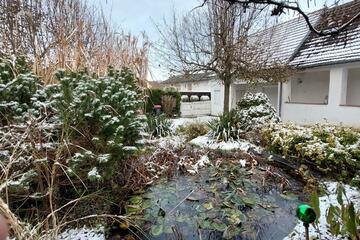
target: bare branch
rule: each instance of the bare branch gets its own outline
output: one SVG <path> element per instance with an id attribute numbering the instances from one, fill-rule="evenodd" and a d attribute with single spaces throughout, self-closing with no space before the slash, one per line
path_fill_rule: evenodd
<path id="1" fill-rule="evenodd" d="M 346 22 L 339 26 L 334 28 L 321 30 L 316 28 L 310 20 L 309 15 L 302 10 L 298 3 L 299 2 L 287 1 L 264 0 L 222 0 L 231 4 L 239 4 L 243 6 L 249 6 L 250 4 L 259 5 L 272 6 L 276 6 L 273 10 L 273 15 L 280 15 L 284 13 L 284 9 L 292 10 L 299 13 L 304 19 L 310 30 L 318 35 L 323 36 L 335 35 L 343 31 L 356 20 L 360 18 L 360 12 L 355 15 L 350 19 Z M 210 0 L 204 0 L 203 5 Z M 335 0 L 334 3 L 338 5 L 338 0 Z"/>

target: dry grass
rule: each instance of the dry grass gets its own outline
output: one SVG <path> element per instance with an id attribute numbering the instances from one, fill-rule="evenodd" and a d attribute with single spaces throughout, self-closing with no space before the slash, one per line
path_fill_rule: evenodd
<path id="1" fill-rule="evenodd" d="M 117 68 L 130 67 L 139 79 L 139 85 L 145 86 L 148 69 L 148 56 L 149 42 L 145 34 L 136 36 L 119 31 L 111 24 L 109 19 L 100 10 L 81 0 L 44 0 L 0 0 L 0 46 L 2 54 L 26 55 L 32 63 L 33 71 L 47 83 L 54 83 L 53 72 L 60 68 L 75 71 L 86 69 L 90 72 L 101 76 L 105 74 L 109 65 Z"/>

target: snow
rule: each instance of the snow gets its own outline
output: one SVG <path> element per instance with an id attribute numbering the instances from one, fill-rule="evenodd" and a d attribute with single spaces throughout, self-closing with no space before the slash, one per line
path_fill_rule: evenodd
<path id="1" fill-rule="evenodd" d="M 159 144 L 158 145 L 158 147 L 163 148 L 169 148 L 174 149 L 181 147 L 185 142 L 185 138 L 182 136 L 166 136 L 168 137 L 164 137 L 157 139 L 151 142 Z"/>
<path id="2" fill-rule="evenodd" d="M 196 165 L 193 165 L 194 170 L 197 172 L 198 170 L 199 169 L 204 167 L 209 164 L 210 164 L 210 161 L 208 156 L 207 155 L 203 155 L 195 164 Z"/>
<path id="3" fill-rule="evenodd" d="M 190 163 L 192 162 L 188 160 L 190 159 L 182 159 L 178 162 L 178 166 L 181 167 L 185 168 L 188 173 L 193 174 L 197 174 L 201 168 L 203 168 L 211 163 L 210 162 L 208 155 L 202 155 L 199 160 L 194 164 Z"/>
<path id="4" fill-rule="evenodd" d="M 69 229 L 60 234 L 57 239 L 60 240 L 105 240 L 104 228 L 102 227 L 101 227 L 97 229 L 93 229 L 85 227 L 78 229 Z"/>
<path id="5" fill-rule="evenodd" d="M 243 167 L 245 167 L 247 162 L 246 160 L 242 159 L 240 160 L 239 161 L 240 165 Z"/>
<path id="6" fill-rule="evenodd" d="M 360 59 L 360 38 L 358 36 L 360 32 L 360 25 L 358 21 L 355 21 L 351 28 L 347 29 L 347 31 L 341 31 L 339 34 L 326 36 L 320 36 L 316 34 L 310 34 L 290 63 L 290 65 L 304 67 L 312 67 L 322 65 L 338 64 L 344 62 L 356 61 Z M 324 22 L 333 20 L 331 19 L 336 15 L 340 25 L 348 21 L 344 14 L 347 13 L 353 16 L 359 12 L 360 6 L 359 2 L 353 0 L 353 2 L 336 7 L 332 9 L 328 9 L 326 16 L 322 21 Z M 330 31 L 331 29 L 326 30 Z"/>
<path id="7" fill-rule="evenodd" d="M 180 126 L 183 125 L 194 123 L 207 123 L 211 121 L 212 120 L 216 119 L 218 117 L 210 116 L 198 116 L 200 117 L 190 118 L 182 118 L 172 119 L 172 126 L 174 130 Z"/>
<path id="8" fill-rule="evenodd" d="M 243 140 L 239 141 L 219 142 L 218 142 L 214 140 L 208 136 L 200 136 L 190 141 L 190 143 L 198 146 L 204 148 L 213 149 L 213 150 L 217 149 L 226 151 L 235 150 L 239 150 L 247 152 L 251 149 L 256 150 L 254 151 L 260 152 L 261 150 L 260 148 L 254 145 L 247 141 Z"/>
<path id="9" fill-rule="evenodd" d="M 318 239 L 326 239 L 337 240 L 344 239 L 340 237 L 337 238 L 329 234 L 327 230 L 328 226 L 325 215 L 327 210 L 331 204 L 335 206 L 339 206 L 337 200 L 337 196 L 336 192 L 337 182 L 326 182 L 324 183 L 329 194 L 319 198 L 321 215 L 319 219 L 318 227 L 320 232 L 319 234 L 316 229 L 311 225 L 309 231 L 310 238 L 320 235 L 322 237 Z M 360 211 L 360 191 L 348 185 L 344 186 L 346 194 L 350 201 L 354 203 L 355 210 Z M 293 232 L 288 235 L 284 240 L 294 240 L 303 239 L 304 233 L 304 228 L 303 223 L 299 221 L 293 231 Z M 346 202 L 345 196 L 344 198 L 344 202 Z"/>
<path id="10" fill-rule="evenodd" d="M 102 178 L 98 171 L 97 167 L 93 167 L 91 171 L 88 172 L 88 176 L 89 180 L 97 180 Z"/>

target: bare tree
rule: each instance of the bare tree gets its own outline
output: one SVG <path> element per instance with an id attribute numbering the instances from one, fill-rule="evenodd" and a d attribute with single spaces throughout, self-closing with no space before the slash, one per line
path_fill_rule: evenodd
<path id="1" fill-rule="evenodd" d="M 260 6 L 264 9 L 271 7 L 273 16 L 279 16 L 285 14 L 286 10 L 294 11 L 300 14 L 305 20 L 310 30 L 315 33 L 321 36 L 325 36 L 334 35 L 344 30 L 356 20 L 360 18 L 360 12 L 351 17 L 345 22 L 340 25 L 335 27 L 329 26 L 329 28 L 317 29 L 310 20 L 309 15 L 301 8 L 299 3 L 301 2 L 305 3 L 306 2 L 308 6 L 311 4 L 315 4 L 316 0 L 280 0 L 221 0 L 228 3 L 232 5 L 236 4 L 241 8 L 246 8 L 250 5 L 256 5 Z M 326 7 L 330 7 L 333 5 L 338 5 L 341 0 L 333 0 L 331 4 Z M 202 6 L 212 0 L 203 0 Z"/>
<path id="2" fill-rule="evenodd" d="M 120 32 L 111 24 L 101 11 L 86 4 L 86 1 L 78 0 L 0 0 L 0 50 L 4 54 L 24 55 L 32 62 L 34 72 L 41 76 L 47 82 L 53 82 L 53 73 L 56 69 L 61 68 L 74 71 L 86 68 L 90 72 L 100 75 L 105 74 L 109 65 L 119 68 L 126 66 L 133 70 L 138 77 L 140 85 L 145 85 L 148 68 L 148 56 L 149 42 L 145 34 L 137 36 Z"/>
<path id="3" fill-rule="evenodd" d="M 214 73 L 224 86 L 224 113 L 229 111 L 230 86 L 233 81 L 239 79 L 251 81 L 256 81 L 260 79 L 264 81 L 281 80 L 285 79 L 287 71 L 284 71 L 285 67 L 275 61 L 270 63 L 268 54 L 263 45 L 267 42 L 259 42 L 256 38 L 254 31 L 259 28 L 259 19 L 263 19 L 264 12 L 253 7 L 247 8 L 239 7 L 221 0 L 210 0 L 205 3 L 204 8 L 199 8 L 193 11 L 181 19 L 177 18 L 175 14 L 171 23 L 165 22 L 164 26 L 158 28 L 163 40 L 162 44 L 159 48 L 163 59 L 171 71 L 177 72 L 200 73 Z"/>

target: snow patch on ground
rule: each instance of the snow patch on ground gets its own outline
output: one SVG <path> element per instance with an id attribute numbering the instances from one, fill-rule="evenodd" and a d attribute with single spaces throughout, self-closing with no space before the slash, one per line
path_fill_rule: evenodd
<path id="1" fill-rule="evenodd" d="M 168 149 L 173 149 L 180 148 L 186 141 L 184 137 L 183 136 L 173 135 L 172 136 L 168 136 L 155 139 L 147 139 L 143 141 L 143 144 L 150 144 L 155 146 L 159 148 Z"/>
<path id="2" fill-rule="evenodd" d="M 219 142 L 218 142 L 214 140 L 208 136 L 204 135 L 206 136 L 200 136 L 190 141 L 190 143 L 198 146 L 204 148 L 213 149 L 226 150 L 224 151 L 235 150 L 241 150 L 247 152 L 251 149 L 255 150 L 255 151 L 259 152 L 262 150 L 257 146 L 256 146 L 245 140 L 239 141 Z"/>
<path id="3" fill-rule="evenodd" d="M 172 123 L 172 126 L 174 130 L 179 127 L 179 126 L 188 124 L 193 123 L 207 123 L 212 120 L 216 119 L 218 117 L 210 116 L 198 116 L 200 117 L 188 118 L 183 118 L 171 119 Z"/>
<path id="4" fill-rule="evenodd" d="M 103 226 L 97 229 L 95 229 L 84 227 L 83 228 L 77 229 L 69 229 L 60 234 L 57 239 L 60 240 L 105 240 L 105 235 Z"/>
<path id="5" fill-rule="evenodd" d="M 309 231 L 310 239 L 327 239 L 336 240 L 345 239 L 339 236 L 338 238 L 331 235 L 327 232 L 328 226 L 326 219 L 326 212 L 330 205 L 331 204 L 335 206 L 340 206 L 337 202 L 337 196 L 336 192 L 337 182 L 326 182 L 324 183 L 329 194 L 324 196 L 320 197 L 319 202 L 320 200 L 320 207 L 321 215 L 319 221 L 318 227 L 320 232 L 320 235 L 317 231 L 311 224 Z M 346 194 L 350 201 L 354 203 L 355 210 L 358 211 L 360 210 L 360 191 L 348 185 L 344 185 Z M 304 239 L 304 228 L 303 223 L 299 221 L 292 233 L 291 233 L 283 240 L 293 240 Z M 345 196 L 344 198 L 344 202 L 346 202 Z"/>

